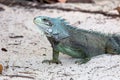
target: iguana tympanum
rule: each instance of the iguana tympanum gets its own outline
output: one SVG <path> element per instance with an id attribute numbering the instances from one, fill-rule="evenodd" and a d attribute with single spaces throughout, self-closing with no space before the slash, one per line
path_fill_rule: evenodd
<path id="1" fill-rule="evenodd" d="M 49 41 L 50 42 L 53 49 L 53 59 L 51 60 L 44 60 L 43 62 L 57 63 L 61 63 L 60 62 L 58 58 L 59 56 L 59 52 L 61 52 L 75 58 L 80 58 L 80 61 L 76 61 L 79 63 L 85 63 L 91 59 L 92 57 L 103 54 L 120 54 L 120 37 L 118 35 L 110 34 L 103 34 L 98 32 L 90 31 L 85 30 L 74 27 L 68 24 L 65 20 L 58 17 L 59 18 L 52 18 L 44 16 L 39 16 L 35 18 L 34 18 L 33 22 L 37 25 L 39 29 L 43 31 Z"/>

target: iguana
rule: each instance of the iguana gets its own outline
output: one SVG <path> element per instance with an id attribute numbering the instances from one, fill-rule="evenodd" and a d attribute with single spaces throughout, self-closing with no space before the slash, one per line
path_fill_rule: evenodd
<path id="1" fill-rule="evenodd" d="M 47 38 L 51 44 L 51 45 L 53 49 L 53 59 L 51 60 L 44 60 L 43 62 L 57 63 L 61 63 L 58 58 L 59 58 L 59 52 L 61 52 L 75 58 L 80 58 L 80 61 L 76 61 L 79 63 L 85 63 L 89 61 L 92 57 L 103 54 L 120 54 L 120 39 L 119 35 L 109 34 L 103 34 L 98 32 L 85 30 L 84 29 L 80 29 L 76 27 L 69 25 L 69 23 L 64 20 L 66 19 L 56 18 L 52 18 L 44 16 L 37 16 L 39 17 L 35 17 L 33 21 L 37 26 L 40 30 L 42 30 L 47 37 Z"/>

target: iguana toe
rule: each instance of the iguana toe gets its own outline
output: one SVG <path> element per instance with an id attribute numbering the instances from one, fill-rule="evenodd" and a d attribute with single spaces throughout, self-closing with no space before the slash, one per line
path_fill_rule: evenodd
<path id="1" fill-rule="evenodd" d="M 91 58 L 86 58 L 84 59 L 80 59 L 82 60 L 75 61 L 75 64 L 83 64 L 89 61 L 90 59 Z"/>
<path id="2" fill-rule="evenodd" d="M 43 60 L 42 63 L 47 63 L 52 64 L 50 63 L 62 64 L 61 61 L 57 60 Z"/>

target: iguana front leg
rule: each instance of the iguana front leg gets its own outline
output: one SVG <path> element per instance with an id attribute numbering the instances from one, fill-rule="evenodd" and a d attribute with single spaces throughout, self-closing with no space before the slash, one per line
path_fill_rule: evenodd
<path id="1" fill-rule="evenodd" d="M 51 44 L 53 51 L 53 56 L 52 54 L 53 59 L 51 60 L 45 60 L 41 62 L 44 63 L 50 63 L 48 64 L 53 63 L 60 64 L 62 62 L 58 60 L 60 59 L 58 59 L 59 57 L 59 52 L 56 47 L 59 42 L 55 41 L 53 38 L 49 37 L 47 37 L 49 41 Z"/>
<path id="2" fill-rule="evenodd" d="M 58 59 L 59 57 L 59 51 L 58 51 L 53 48 L 53 57 L 52 55 L 53 59 L 51 60 L 45 60 L 41 62 L 44 63 L 50 63 L 48 64 L 53 63 L 60 64 L 62 62 L 58 60 L 60 59 Z"/>

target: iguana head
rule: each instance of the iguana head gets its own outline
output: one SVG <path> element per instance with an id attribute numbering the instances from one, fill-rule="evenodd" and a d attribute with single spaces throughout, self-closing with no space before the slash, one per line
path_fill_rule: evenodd
<path id="1" fill-rule="evenodd" d="M 68 37 L 69 35 L 65 27 L 66 22 L 63 21 L 65 20 L 58 18 L 52 18 L 44 16 L 37 16 L 39 17 L 35 17 L 33 21 L 38 27 L 39 29 L 43 31 L 46 35 L 47 36 L 52 37 L 59 41 L 60 40 Z"/>

